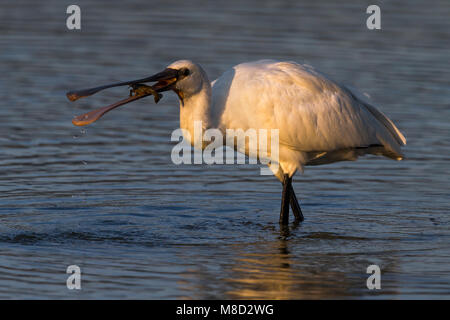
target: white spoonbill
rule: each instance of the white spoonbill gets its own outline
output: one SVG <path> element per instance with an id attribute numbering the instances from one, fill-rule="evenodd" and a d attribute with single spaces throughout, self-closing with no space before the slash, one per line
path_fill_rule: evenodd
<path id="1" fill-rule="evenodd" d="M 172 90 L 178 95 L 180 102 L 180 127 L 190 133 L 186 139 L 194 136 L 194 121 L 201 121 L 203 129 L 217 128 L 226 136 L 226 129 L 279 129 L 279 152 L 278 169 L 274 174 L 281 181 L 283 186 L 280 216 L 280 224 L 287 224 L 289 220 L 289 204 L 297 221 L 303 221 L 303 215 L 292 186 L 292 177 L 299 170 L 303 172 L 304 166 L 325 164 L 346 160 L 356 160 L 359 155 L 370 154 L 382 155 L 395 160 L 404 159 L 400 147 L 406 144 L 406 139 L 389 118 L 346 88 L 309 66 L 291 62 L 264 60 L 236 65 L 211 83 L 205 71 L 197 64 L 187 60 L 180 60 L 171 64 L 163 71 L 151 77 L 67 93 L 68 98 L 72 101 L 110 87 L 130 85 L 133 89 L 129 98 L 77 117 L 72 121 L 76 125 L 85 125 L 93 122 L 110 110 L 129 102 L 153 94 L 156 102 L 161 98 L 160 92 Z M 152 86 L 143 85 L 145 82 L 157 82 Z"/>

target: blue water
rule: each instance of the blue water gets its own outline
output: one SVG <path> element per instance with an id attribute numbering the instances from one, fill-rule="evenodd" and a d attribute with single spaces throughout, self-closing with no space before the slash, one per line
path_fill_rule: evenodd
<path id="1" fill-rule="evenodd" d="M 68 31 L 65 25 L 67 3 L 51 0 L 40 3 L 28 0 L 0 4 L 0 283 L 0 298 L 116 299 L 198 299 L 235 298 L 258 299 L 341 298 L 450 298 L 450 233 L 449 223 L 450 123 L 450 4 L 447 0 L 382 2 L 382 30 L 367 30 L 365 11 L 370 2 L 300 1 L 216 1 L 212 2 L 132 1 L 121 3 L 77 0 L 82 12 L 82 31 Z M 122 87 L 71 104 L 65 97 L 65 91 L 151 75 L 181 57 L 200 63 L 212 80 L 237 63 L 265 58 L 288 60 L 311 64 L 331 77 L 369 94 L 373 103 L 396 123 L 407 139 L 406 161 L 398 162 L 373 156 L 350 162 L 306 168 L 305 174 L 294 176 L 294 186 L 306 218 L 302 224 L 283 229 L 278 225 L 281 185 L 272 177 L 259 175 L 259 166 L 173 165 L 170 159 L 172 131 L 179 127 L 177 97 L 168 94 L 156 105 L 148 98 L 109 113 L 102 120 L 81 130 L 70 123 L 73 116 L 123 98 L 128 92 Z M 66 289 L 66 267 L 75 264 L 82 269 L 81 291 Z M 366 289 L 367 267 L 373 263 L 381 266 L 381 290 Z"/>

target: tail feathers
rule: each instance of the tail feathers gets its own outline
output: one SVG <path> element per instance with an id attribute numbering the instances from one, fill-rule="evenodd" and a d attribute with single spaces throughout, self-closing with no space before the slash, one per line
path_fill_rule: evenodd
<path id="1" fill-rule="evenodd" d="M 364 103 L 363 102 L 364 107 L 366 107 L 369 112 L 388 129 L 391 134 L 398 143 L 400 146 L 406 145 L 406 139 L 404 136 L 389 118 L 387 117 L 381 112 L 374 107 L 368 104 Z"/>
<path id="2" fill-rule="evenodd" d="M 380 111 L 368 103 L 364 97 L 355 90 L 351 90 L 350 88 L 346 87 L 349 94 L 364 107 L 374 116 L 374 118 L 384 125 L 389 132 L 395 140 L 400 146 L 406 145 L 406 139 L 400 131 L 390 119 Z"/>
<path id="3" fill-rule="evenodd" d="M 378 155 L 387 157 L 394 160 L 402 160 L 405 158 L 402 154 L 385 147 L 385 146 L 377 144 L 372 145 L 353 148 L 345 148 L 332 151 L 328 152 L 307 152 L 308 160 L 306 165 L 310 166 L 315 165 L 320 165 L 332 163 L 342 161 L 355 161 L 359 157 L 368 154 Z"/>

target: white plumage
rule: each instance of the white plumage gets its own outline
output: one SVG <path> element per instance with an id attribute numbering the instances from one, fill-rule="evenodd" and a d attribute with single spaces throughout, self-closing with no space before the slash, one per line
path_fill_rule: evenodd
<path id="1" fill-rule="evenodd" d="M 358 156 L 368 153 L 379 154 L 398 160 L 404 157 L 399 147 L 406 144 L 406 139 L 390 119 L 347 88 L 338 84 L 309 66 L 290 62 L 279 62 L 271 60 L 264 60 L 236 65 L 210 84 L 207 75 L 199 65 L 187 60 L 173 62 L 168 68 L 175 69 L 188 68 L 191 72 L 190 76 L 176 82 L 175 87 L 184 94 L 180 109 L 180 127 L 189 131 L 193 137 L 193 121 L 202 120 L 204 129 L 218 128 L 225 134 L 225 129 L 279 129 L 280 144 L 279 161 L 281 171 L 275 174 L 283 182 L 283 174 L 294 175 L 297 170 L 303 171 L 303 166 L 322 164 L 345 160 L 355 160 Z"/>
<path id="2" fill-rule="evenodd" d="M 211 83 L 203 69 L 199 65 L 187 60 L 181 60 L 173 63 L 163 71 L 147 78 L 113 84 L 67 93 L 68 98 L 73 101 L 111 87 L 131 85 L 135 95 L 116 103 L 85 114 L 76 118 L 72 122 L 76 125 L 86 125 L 98 119 L 108 111 L 124 104 L 152 94 L 157 102 L 161 97 L 159 92 L 174 90 L 180 98 L 180 124 L 186 139 L 196 146 L 205 148 L 209 144 L 195 134 L 197 125 L 200 121 L 203 131 L 209 129 L 219 129 L 227 142 L 227 129 L 233 129 L 242 132 L 252 131 L 262 135 L 261 129 L 278 130 L 279 138 L 279 152 L 269 149 L 266 157 L 262 159 L 271 163 L 270 168 L 283 185 L 280 215 L 280 224 L 287 224 L 289 220 L 289 207 L 291 207 L 296 221 L 303 221 L 303 215 L 292 185 L 292 176 L 307 165 L 317 165 L 346 160 L 355 160 L 360 156 L 368 153 L 381 155 L 398 160 L 402 160 L 401 146 L 406 144 L 406 139 L 390 119 L 346 87 L 338 84 L 309 66 L 290 62 L 281 62 L 265 60 L 240 64 L 228 71 Z M 250 156 L 250 147 L 234 145 L 237 149 Z M 156 81 L 156 84 L 150 87 L 141 83 Z M 261 150 L 257 150 L 257 155 L 261 157 Z M 273 144 L 266 141 L 269 148 Z M 256 137 L 259 143 L 263 140 Z"/>

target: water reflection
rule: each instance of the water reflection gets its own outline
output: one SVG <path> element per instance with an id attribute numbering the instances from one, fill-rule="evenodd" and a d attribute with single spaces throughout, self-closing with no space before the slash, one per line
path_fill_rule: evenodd
<path id="1" fill-rule="evenodd" d="M 284 228 L 280 231 L 280 236 L 274 241 L 245 248 L 245 251 L 237 251 L 237 258 L 229 273 L 232 277 L 225 279 L 231 288 L 227 292 L 228 298 L 237 299 L 314 299 L 349 295 L 345 287 L 349 287 L 344 273 L 328 271 L 327 265 L 322 265 L 318 273 L 317 269 L 311 270 L 311 265 L 306 261 L 312 257 L 297 252 L 293 253 L 289 245 L 289 237 L 291 233 L 299 231 L 295 225 L 292 229 Z M 336 286 L 335 279 L 339 279 L 340 285 Z"/>
<path id="2" fill-rule="evenodd" d="M 258 246 L 254 249 L 263 249 L 250 252 L 237 252 L 238 256 L 235 261 L 235 265 L 231 269 L 230 273 L 233 277 L 225 279 L 229 284 L 232 289 L 227 291 L 227 295 L 233 299 L 291 299 L 300 298 L 298 290 L 299 280 L 292 254 L 289 251 L 288 241 L 284 238 L 290 233 L 284 227 L 280 234 L 280 238 L 272 242 L 268 243 L 263 248 Z"/>
<path id="3" fill-rule="evenodd" d="M 184 251 L 192 251 L 188 246 L 176 259 L 192 265 L 179 275 L 184 280 L 178 281 L 179 290 L 185 294 L 176 298 L 229 299 L 301 299 L 342 298 L 355 296 L 380 297 L 384 295 L 397 295 L 399 265 L 395 249 L 389 255 L 376 250 L 376 240 L 348 236 L 325 232 L 309 233 L 302 229 L 302 225 L 291 225 L 291 226 L 272 231 L 270 239 L 248 243 L 221 246 L 211 245 L 200 255 L 189 255 Z M 383 269 L 383 291 L 369 291 L 366 286 L 367 277 L 366 268 L 375 263 Z M 218 259 L 217 264 L 212 263 L 211 258 Z M 316 250 L 317 246 L 323 249 L 321 253 Z M 196 253 L 200 250 L 195 248 Z"/>

